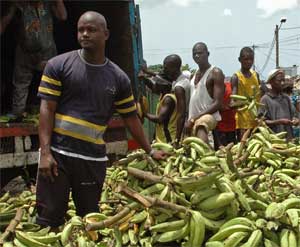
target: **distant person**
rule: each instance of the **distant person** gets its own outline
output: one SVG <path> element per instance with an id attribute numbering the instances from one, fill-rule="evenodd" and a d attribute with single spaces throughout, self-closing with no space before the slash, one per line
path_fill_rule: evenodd
<path id="1" fill-rule="evenodd" d="M 24 115 L 30 86 L 34 73 L 35 72 L 42 72 L 46 64 L 49 59 L 56 55 L 56 48 L 53 36 L 53 26 L 52 13 L 58 20 L 66 20 L 67 14 L 63 1 L 64 0 L 58 0 L 54 1 L 12 1 L 12 5 L 9 9 L 7 14 L 1 18 L 0 30 L 1 34 L 4 32 L 7 26 L 16 15 L 18 22 L 18 30 L 16 30 L 18 37 L 18 43 L 16 48 L 15 59 L 13 85 L 12 114 L 9 114 L 12 120 L 20 121 Z"/>
<path id="2" fill-rule="evenodd" d="M 181 70 L 182 60 L 177 54 L 173 54 L 168 56 L 164 59 L 163 66 L 163 73 L 166 79 L 172 82 L 172 92 L 175 94 L 177 103 L 176 112 L 177 110 L 176 131 L 176 137 L 174 141 L 174 145 L 178 147 L 181 139 L 185 122 L 188 116 L 188 110 L 190 98 L 190 81 L 188 77 L 187 72 L 183 73 Z"/>
<path id="3" fill-rule="evenodd" d="M 220 112 L 222 120 L 218 122 L 216 129 L 213 131 L 214 141 L 214 146 L 215 150 L 218 150 L 220 146 L 225 146 L 232 142 L 232 143 L 236 143 L 237 141 L 236 134 L 236 130 L 235 115 L 236 111 L 232 108 L 231 109 L 230 105 L 231 85 L 231 81 L 226 81 L 224 82 L 225 86 L 225 91 L 224 95 L 223 102 Z"/>
<path id="4" fill-rule="evenodd" d="M 260 82 L 259 75 L 253 70 L 250 68 L 253 66 L 254 58 L 254 54 L 253 50 L 249 47 L 243 47 L 240 52 L 239 61 L 241 64 L 241 69 L 234 74 L 231 79 L 232 87 L 232 94 L 236 94 L 248 97 L 255 97 L 258 102 L 260 99 Z M 240 140 L 244 133 L 248 129 L 253 129 L 257 124 L 254 115 L 253 117 L 249 111 L 237 111 L 236 116 L 236 129 L 237 127 L 238 140 Z"/>
<path id="5" fill-rule="evenodd" d="M 154 92 L 156 91 L 156 85 L 155 81 L 165 80 L 171 83 L 172 87 L 172 92 L 176 98 L 176 109 L 177 113 L 176 124 L 176 134 L 175 138 L 172 138 L 172 141 L 175 146 L 178 146 L 181 139 L 185 121 L 187 119 L 189 103 L 190 95 L 190 82 L 187 74 L 183 74 L 181 71 L 182 60 L 178 55 L 173 54 L 166 57 L 163 62 L 163 67 L 161 71 L 148 79 L 144 74 L 144 81 L 147 86 Z M 152 75 L 150 74 L 147 72 L 148 75 Z M 145 72 L 145 68 L 143 71 Z"/>
<path id="6" fill-rule="evenodd" d="M 292 110 L 292 114 L 294 118 L 300 119 L 300 100 L 298 95 L 294 95 L 293 92 L 294 85 L 293 82 L 289 76 L 285 76 L 285 82 L 282 86 L 282 91 L 289 96 L 291 103 Z M 293 131 L 294 137 L 300 137 L 300 127 L 299 125 L 297 126 L 293 126 Z"/>
<path id="7" fill-rule="evenodd" d="M 287 131 L 287 139 L 290 140 L 294 137 L 293 134 L 293 126 L 299 125 L 299 119 L 293 119 L 292 105 L 290 99 L 288 95 L 284 94 L 282 90 L 282 86 L 285 81 L 284 71 L 279 69 L 275 69 L 270 72 L 268 76 L 267 83 L 271 84 L 271 90 L 262 97 L 260 102 L 265 105 L 260 107 L 259 114 L 264 116 L 266 120 L 265 121 L 276 134 L 283 131 Z"/>
<path id="8" fill-rule="evenodd" d="M 148 112 L 144 112 L 144 116 L 152 122 L 156 123 L 155 132 L 155 142 L 171 143 L 175 141 L 176 135 L 177 112 L 176 109 L 177 103 L 176 96 L 171 93 L 172 86 L 172 82 L 162 79 L 156 79 L 155 89 L 155 93 L 160 94 L 159 102 L 157 103 L 156 114 L 152 114 Z"/>
<path id="9" fill-rule="evenodd" d="M 198 70 L 197 71 L 191 80 L 191 95 L 189 107 L 189 116 L 185 126 L 188 135 L 194 135 L 200 138 L 207 143 L 209 142 L 208 133 L 217 127 L 217 122 L 221 120 L 220 110 L 221 110 L 224 94 L 224 75 L 222 70 L 210 64 L 208 60 L 209 52 L 205 43 L 199 42 L 194 45 L 193 50 L 193 58 L 198 66 Z"/>

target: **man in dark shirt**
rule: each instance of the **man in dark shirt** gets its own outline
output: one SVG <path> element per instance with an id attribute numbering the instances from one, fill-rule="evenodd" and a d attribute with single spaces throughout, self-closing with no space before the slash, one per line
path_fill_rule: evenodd
<path id="1" fill-rule="evenodd" d="M 64 218 L 68 203 L 70 188 L 72 188 L 72 195 L 78 215 L 83 216 L 88 213 L 99 211 L 98 204 L 106 171 L 107 158 L 103 136 L 109 120 L 115 110 L 121 114 L 125 124 L 133 136 L 139 143 L 142 148 L 155 159 L 161 159 L 165 157 L 165 153 L 153 150 L 145 137 L 141 123 L 137 116 L 135 104 L 130 85 L 130 81 L 126 74 L 115 64 L 105 57 L 105 43 L 109 36 L 105 18 L 100 13 L 90 11 L 83 14 L 78 21 L 78 40 L 82 49 L 63 54 L 52 59 L 46 65 L 39 89 L 39 95 L 41 99 L 39 132 L 40 142 L 40 157 L 37 186 L 37 205 L 38 211 L 37 224 L 57 227 L 64 223 Z"/>
<path id="2" fill-rule="evenodd" d="M 35 72 L 41 72 L 49 59 L 56 55 L 56 48 L 53 36 L 53 26 L 52 13 L 60 20 L 66 20 L 67 15 L 63 0 L 57 0 L 52 2 L 48 1 L 11 1 L 13 2 L 6 15 L 1 19 L 0 26 L 0 31 L 1 35 L 5 31 L 6 27 L 11 21 L 14 16 L 16 16 L 18 21 L 18 28 L 17 33 L 18 43 L 16 48 L 13 84 L 14 86 L 12 104 L 12 118 L 16 118 L 20 121 L 25 111 L 29 88 L 32 79 Z"/>
<path id="3" fill-rule="evenodd" d="M 290 100 L 288 96 L 282 93 L 282 86 L 285 80 L 284 71 L 279 69 L 271 70 L 266 83 L 270 83 L 271 87 L 270 91 L 268 92 L 262 97 L 261 102 L 264 106 L 259 109 L 259 115 L 264 115 L 266 119 L 265 121 L 270 127 L 273 131 L 277 133 L 279 132 L 286 131 L 288 140 L 293 138 L 293 131 L 292 126 L 298 124 L 299 120 L 293 119 L 291 104 Z"/>

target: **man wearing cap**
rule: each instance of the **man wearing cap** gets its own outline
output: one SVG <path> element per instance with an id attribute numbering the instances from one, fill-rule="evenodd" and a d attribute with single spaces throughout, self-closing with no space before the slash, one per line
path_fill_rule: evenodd
<path id="1" fill-rule="evenodd" d="M 268 76 L 267 83 L 269 83 L 271 87 L 270 91 L 268 92 L 262 97 L 261 102 L 265 106 L 260 107 L 259 111 L 259 115 L 264 115 L 266 124 L 269 125 L 272 130 L 276 133 L 284 131 L 288 132 L 287 133 L 287 139 L 289 140 L 293 138 L 293 132 L 292 125 L 299 125 L 299 119 L 293 119 L 292 109 L 290 100 L 288 96 L 282 92 L 282 87 L 285 81 L 284 71 L 279 69 L 275 69 L 270 72 Z"/>

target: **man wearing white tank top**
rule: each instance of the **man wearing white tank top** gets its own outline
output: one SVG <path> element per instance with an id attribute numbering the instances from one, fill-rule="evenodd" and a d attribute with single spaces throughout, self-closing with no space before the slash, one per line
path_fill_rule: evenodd
<path id="1" fill-rule="evenodd" d="M 209 142 L 208 137 L 208 133 L 216 127 L 217 123 L 221 118 L 219 111 L 222 105 L 224 93 L 224 75 L 221 69 L 211 65 L 208 61 L 209 53 L 208 49 L 205 43 L 199 42 L 194 45 L 193 50 L 193 58 L 199 68 L 191 80 L 191 94 L 189 108 L 189 117 L 185 126 L 188 135 L 194 135 L 200 138 L 207 143 Z"/>

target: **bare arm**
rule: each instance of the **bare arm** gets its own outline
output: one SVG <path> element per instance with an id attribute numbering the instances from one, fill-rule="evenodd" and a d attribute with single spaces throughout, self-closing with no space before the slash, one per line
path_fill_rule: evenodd
<path id="1" fill-rule="evenodd" d="M 149 142 L 146 137 L 143 130 L 142 124 L 137 115 L 134 115 L 123 119 L 126 126 L 129 130 L 134 139 L 136 140 L 145 151 L 146 153 L 151 154 L 153 158 L 158 160 L 163 159 L 164 159 L 168 156 L 167 155 L 165 152 L 161 151 L 154 151 L 152 154 L 152 149 Z"/>
<path id="2" fill-rule="evenodd" d="M 57 164 L 52 155 L 50 150 L 51 142 L 51 138 L 53 130 L 55 114 L 57 105 L 57 101 L 43 100 L 42 98 L 40 109 L 39 128 L 39 132 L 40 148 L 41 156 L 39 166 L 39 172 L 45 177 L 49 177 L 53 182 L 53 176 L 58 176 L 57 169 Z"/>
<path id="3" fill-rule="evenodd" d="M 2 17 L 0 23 L 0 34 L 2 34 L 5 30 L 7 26 L 11 21 L 15 14 L 17 9 L 17 7 L 13 4 L 9 9 L 8 14 Z"/>
<path id="4" fill-rule="evenodd" d="M 258 81 L 259 88 L 259 92 L 257 92 L 256 99 L 258 102 L 260 100 L 261 96 L 260 88 L 261 84 L 260 78 L 258 73 L 256 72 L 257 77 Z"/>
<path id="5" fill-rule="evenodd" d="M 231 82 L 232 94 L 235 95 L 238 93 L 238 78 L 236 74 L 234 74 L 231 78 Z M 231 105 L 235 102 L 233 101 L 235 100 L 231 99 L 230 104 Z"/>
<path id="6" fill-rule="evenodd" d="M 199 115 L 194 119 L 197 119 L 206 114 L 212 114 L 221 109 L 221 108 L 223 101 L 225 87 L 224 86 L 224 76 L 223 72 L 219 69 L 214 69 L 213 72 L 213 84 L 214 82 L 213 91 L 213 101 L 211 105 L 204 111 L 199 113 Z"/>
<path id="7" fill-rule="evenodd" d="M 146 153 L 150 153 L 151 149 L 149 142 L 145 136 L 141 122 L 138 117 L 139 116 L 135 115 L 123 119 L 126 126 L 129 130 L 134 139 L 135 139 L 146 152 Z"/>
<path id="8" fill-rule="evenodd" d="M 300 100 L 298 101 L 297 101 L 296 105 L 296 109 L 298 112 L 299 114 L 300 112 Z"/>
<path id="9" fill-rule="evenodd" d="M 158 115 L 150 114 L 151 113 L 146 113 L 145 117 L 149 119 L 150 121 L 161 124 L 164 123 L 168 122 L 174 109 L 175 105 L 173 99 L 170 97 L 166 97 L 162 103 L 162 106 Z"/>
<path id="10" fill-rule="evenodd" d="M 266 124 L 270 126 L 275 125 L 292 125 L 292 120 L 288 119 L 278 119 L 274 120 L 265 120 Z"/>
<path id="11" fill-rule="evenodd" d="M 178 113 L 176 128 L 176 138 L 178 142 L 181 138 L 182 133 L 185 121 L 186 110 L 186 106 L 185 91 L 182 87 L 177 87 L 179 86 L 175 87 L 175 94 L 177 101 L 177 115 Z"/>
<path id="12" fill-rule="evenodd" d="M 56 0 L 56 3 L 52 5 L 52 10 L 55 16 L 58 20 L 65 21 L 67 18 L 67 13 L 63 0 Z"/>

